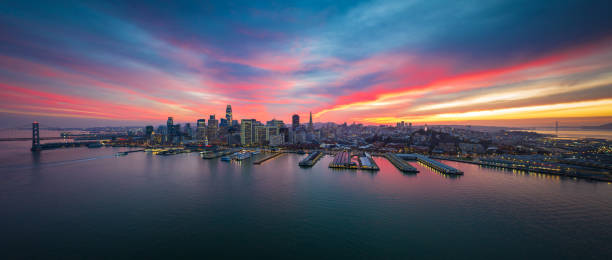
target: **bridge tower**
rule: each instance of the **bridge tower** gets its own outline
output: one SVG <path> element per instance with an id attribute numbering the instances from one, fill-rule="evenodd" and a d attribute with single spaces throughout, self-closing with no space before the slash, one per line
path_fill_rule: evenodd
<path id="1" fill-rule="evenodd" d="M 31 150 L 34 151 L 40 151 L 41 149 L 40 140 L 39 127 L 39 123 L 35 121 L 35 122 L 32 123 L 32 145 Z"/>

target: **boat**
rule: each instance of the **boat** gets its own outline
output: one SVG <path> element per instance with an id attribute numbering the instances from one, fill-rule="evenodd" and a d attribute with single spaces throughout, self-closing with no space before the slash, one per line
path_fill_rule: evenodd
<path id="1" fill-rule="evenodd" d="M 300 150 L 296 153 L 299 154 L 304 154 L 306 153 L 302 150 Z"/>
<path id="2" fill-rule="evenodd" d="M 235 159 L 240 161 L 241 160 L 247 159 L 251 157 L 251 153 L 247 152 L 243 153 L 238 153 L 235 157 Z"/>
<path id="3" fill-rule="evenodd" d="M 116 156 L 124 156 L 128 154 L 128 152 L 119 152 L 114 155 Z"/>
<path id="4" fill-rule="evenodd" d="M 221 159 L 221 161 L 231 161 L 231 157 L 227 156 L 223 156 Z"/>

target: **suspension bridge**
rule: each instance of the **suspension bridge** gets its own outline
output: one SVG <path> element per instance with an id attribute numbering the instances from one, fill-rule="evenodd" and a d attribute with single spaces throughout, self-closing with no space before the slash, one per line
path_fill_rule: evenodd
<path id="1" fill-rule="evenodd" d="M 13 141 L 32 141 L 31 151 L 37 151 L 62 147 L 77 147 L 94 143 L 98 143 L 100 141 L 71 142 L 66 141 L 62 142 L 48 143 L 41 144 L 41 141 L 46 140 L 65 140 L 74 138 L 75 136 L 63 133 L 57 136 L 52 136 L 40 137 L 41 124 L 36 121 L 31 124 L 0 129 L 0 133 L 2 137 L 0 137 L 0 142 Z M 62 129 L 57 127 L 43 125 L 41 129 L 52 130 L 57 130 Z M 31 136 L 24 136 L 25 132 L 24 130 L 28 130 L 31 129 Z"/>

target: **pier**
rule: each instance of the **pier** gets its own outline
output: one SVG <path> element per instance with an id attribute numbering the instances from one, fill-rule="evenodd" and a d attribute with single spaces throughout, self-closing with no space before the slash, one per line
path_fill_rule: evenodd
<path id="1" fill-rule="evenodd" d="M 355 162 L 351 162 L 350 152 L 345 150 L 346 151 L 341 151 L 337 153 L 332 161 L 329 165 L 329 168 L 335 168 L 356 169 L 358 168 L 356 163 Z"/>
<path id="2" fill-rule="evenodd" d="M 398 169 L 401 171 L 405 172 L 414 173 L 418 173 L 419 171 L 408 163 L 408 162 L 394 154 L 390 153 L 387 153 L 383 156 L 386 158 Z"/>
<path id="3" fill-rule="evenodd" d="M 285 153 L 279 152 L 269 155 L 265 157 L 255 161 L 252 163 L 258 165 L 264 162 L 277 157 L 284 154 Z"/>
<path id="4" fill-rule="evenodd" d="M 377 171 L 380 170 L 380 169 L 369 153 L 365 152 L 362 156 L 359 156 L 359 165 L 360 169 Z"/>
<path id="5" fill-rule="evenodd" d="M 462 175 L 463 175 L 463 172 L 459 170 L 444 164 L 428 157 L 423 155 L 417 154 L 397 154 L 398 157 L 403 159 L 406 160 L 415 160 L 427 166 L 432 168 L 437 171 L 445 174 Z"/>
<path id="6" fill-rule="evenodd" d="M 379 167 L 368 153 L 364 153 L 362 156 L 356 155 L 351 155 L 349 151 L 345 150 L 345 151 L 338 152 L 332 161 L 329 165 L 329 168 L 357 169 L 370 170 L 375 170 L 373 171 L 379 170 Z M 355 161 L 351 158 L 356 157 L 358 158 Z"/>
<path id="7" fill-rule="evenodd" d="M 311 167 L 315 165 L 318 161 L 324 154 L 324 153 L 320 151 L 316 151 L 309 154 L 309 155 L 298 163 L 299 166 L 306 167 Z"/>

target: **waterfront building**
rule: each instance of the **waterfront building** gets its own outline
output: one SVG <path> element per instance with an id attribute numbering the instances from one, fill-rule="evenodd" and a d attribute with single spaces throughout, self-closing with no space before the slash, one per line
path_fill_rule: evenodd
<path id="1" fill-rule="evenodd" d="M 257 144 L 262 145 L 266 143 L 267 139 L 267 127 L 265 126 L 255 126 L 255 138 L 254 143 Z"/>
<path id="2" fill-rule="evenodd" d="M 241 129 L 240 134 L 241 144 L 244 145 L 252 145 L 253 143 L 253 126 L 256 120 L 254 119 L 242 119 L 241 122 Z"/>
<path id="3" fill-rule="evenodd" d="M 292 129 L 295 131 L 299 126 L 299 115 L 295 114 L 292 117 Z"/>
<path id="4" fill-rule="evenodd" d="M 269 138 L 269 146 L 279 146 L 284 144 L 284 136 L 280 134 L 276 134 L 278 135 L 271 135 Z"/>

